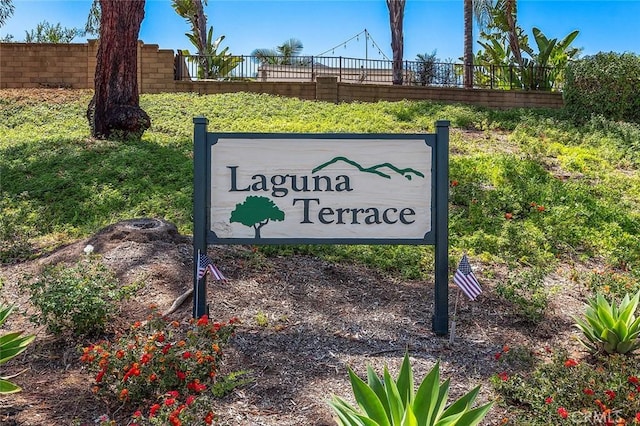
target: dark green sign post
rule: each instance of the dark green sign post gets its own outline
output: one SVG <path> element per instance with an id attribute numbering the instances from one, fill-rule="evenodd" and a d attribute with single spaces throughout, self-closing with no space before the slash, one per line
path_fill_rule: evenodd
<path id="1" fill-rule="evenodd" d="M 196 117 L 194 121 L 194 297 L 193 314 L 196 318 L 208 312 L 206 297 L 206 277 L 198 278 L 198 253 L 206 253 L 209 244 L 396 244 L 435 245 L 435 283 L 433 331 L 440 336 L 448 334 L 448 157 L 449 121 L 437 121 L 435 134 L 284 134 L 208 133 L 206 117 Z"/>
<path id="2" fill-rule="evenodd" d="M 435 194 L 434 218 L 435 236 L 435 278 L 434 301 L 434 311 L 432 329 L 437 335 L 446 335 L 448 330 L 448 215 L 449 177 L 449 121 L 436 121 L 436 127 L 435 172 L 435 177 L 433 186 Z"/>

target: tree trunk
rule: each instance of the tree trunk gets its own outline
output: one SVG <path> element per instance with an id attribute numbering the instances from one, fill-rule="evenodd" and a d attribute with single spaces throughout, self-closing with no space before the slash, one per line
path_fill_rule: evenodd
<path id="1" fill-rule="evenodd" d="M 507 22 L 509 29 L 509 44 L 513 55 L 520 68 L 523 68 L 524 64 L 520 47 L 518 36 L 518 29 L 516 23 L 517 9 L 517 5 L 516 0 L 505 0 L 505 13 Z"/>
<path id="2" fill-rule="evenodd" d="M 403 24 L 405 0 L 386 0 L 389 11 L 391 34 L 391 44 L 393 55 L 392 67 L 393 73 L 393 85 L 402 85 L 403 81 Z"/>
<path id="3" fill-rule="evenodd" d="M 215 77 L 211 63 L 212 58 L 206 55 L 210 54 L 207 35 L 207 18 L 204 12 L 203 4 L 201 0 L 191 0 L 194 8 L 194 14 L 192 17 L 192 23 L 194 34 L 197 38 L 198 42 L 198 52 L 200 64 L 199 74 L 202 73 L 202 78 L 209 79 Z"/>
<path id="4" fill-rule="evenodd" d="M 139 99 L 137 75 L 137 58 L 138 36 L 144 13 L 145 0 L 100 0 L 101 11 L 100 34 L 95 78 L 94 82 L 95 90 L 87 111 L 87 115 L 93 136 L 99 138 L 139 139 L 150 126 L 150 118 L 139 106 Z"/>
<path id="5" fill-rule="evenodd" d="M 197 37 L 199 42 L 198 51 L 199 55 L 207 55 L 207 32 L 206 28 L 207 24 L 207 19 L 204 13 L 203 5 L 201 0 L 192 0 L 194 5 L 195 13 L 193 22 L 194 32 L 197 32 Z"/>
<path id="6" fill-rule="evenodd" d="M 463 57 L 464 67 L 464 88 L 473 88 L 473 0 L 464 0 L 464 53 Z"/>

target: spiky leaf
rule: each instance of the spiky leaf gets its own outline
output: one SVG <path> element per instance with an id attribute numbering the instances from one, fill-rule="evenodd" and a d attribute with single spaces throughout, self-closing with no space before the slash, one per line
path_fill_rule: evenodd
<path id="1" fill-rule="evenodd" d="M 391 418 L 391 414 L 390 410 L 389 403 L 383 381 L 378 377 L 373 368 L 369 365 L 367 368 L 368 385 L 376 394 L 381 402 L 386 412 L 387 418 Z"/>
<path id="2" fill-rule="evenodd" d="M 405 354 L 398 377 L 397 382 L 397 387 L 404 406 L 408 406 L 412 403 L 414 396 L 414 383 L 412 370 L 409 358 L 408 353 Z"/>
<path id="3" fill-rule="evenodd" d="M 354 396 L 358 404 L 367 415 L 381 426 L 390 426 L 385 410 L 379 398 L 373 390 L 349 368 L 348 369 Z"/>
<path id="4" fill-rule="evenodd" d="M 465 426 L 474 426 L 480 423 L 486 415 L 493 405 L 493 403 L 488 403 L 480 407 L 475 408 L 466 412 L 459 420 L 458 423 Z"/>
<path id="5" fill-rule="evenodd" d="M 393 425 L 399 425 L 403 417 L 405 409 L 395 381 L 390 376 L 387 366 L 385 365 L 383 374 L 386 393 L 390 408 L 390 423 Z"/>
<path id="6" fill-rule="evenodd" d="M 416 394 L 413 405 L 416 416 L 420 425 L 431 425 L 436 414 L 436 404 L 439 398 L 439 361 L 437 361 L 435 365 L 423 380 Z"/>
<path id="7" fill-rule="evenodd" d="M 20 387 L 6 380 L 2 379 L 0 379 L 0 394 L 9 394 L 18 392 L 22 391 Z"/>

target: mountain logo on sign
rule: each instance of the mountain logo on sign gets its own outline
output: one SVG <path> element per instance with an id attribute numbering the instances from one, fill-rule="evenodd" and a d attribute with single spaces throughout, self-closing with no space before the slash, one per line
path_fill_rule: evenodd
<path id="1" fill-rule="evenodd" d="M 412 168 L 399 168 L 392 164 L 387 162 L 368 167 L 364 167 L 357 162 L 342 156 L 337 156 L 332 159 L 316 167 L 312 171 L 313 174 L 335 163 L 346 163 L 356 168 L 362 172 L 375 174 L 384 178 L 391 179 L 391 172 L 394 172 L 410 180 L 415 176 L 424 178 L 424 174 Z M 390 169 L 392 171 L 384 170 L 386 169 Z"/>

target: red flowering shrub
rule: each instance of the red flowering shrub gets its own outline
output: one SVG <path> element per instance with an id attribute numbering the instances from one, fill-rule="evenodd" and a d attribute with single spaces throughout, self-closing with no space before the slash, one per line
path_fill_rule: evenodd
<path id="1" fill-rule="evenodd" d="M 130 426 L 148 426 L 152 425 L 173 426 L 202 426 L 214 424 L 215 415 L 211 408 L 211 402 L 209 396 L 182 395 L 176 391 L 170 391 L 160 397 L 157 401 L 146 410 L 136 410 L 131 417 Z"/>
<path id="2" fill-rule="evenodd" d="M 559 407 L 557 410 L 558 415 L 562 418 L 565 419 L 567 419 L 568 415 L 568 411 L 563 407 Z"/>
<path id="3" fill-rule="evenodd" d="M 564 364 L 566 368 L 567 367 L 574 367 L 578 365 L 578 362 L 575 360 L 571 358 L 570 358 L 566 360 Z"/>
<path id="4" fill-rule="evenodd" d="M 568 356 L 567 351 L 559 350 L 550 359 L 547 353 L 536 354 L 537 362 L 524 370 L 521 365 L 511 365 L 505 353 L 498 361 L 504 367 L 514 367 L 496 374 L 492 379 L 492 384 L 502 399 L 508 402 L 511 414 L 518 424 L 525 424 L 533 426 L 569 424 L 620 425 L 640 424 L 640 364 L 632 357 L 617 354 L 605 356 L 596 356 L 578 360 Z"/>
<path id="5" fill-rule="evenodd" d="M 136 322 L 128 333 L 114 343 L 105 341 L 83 348 L 81 360 L 95 376 L 94 392 L 101 394 L 108 400 L 122 402 L 137 406 L 146 401 L 151 401 L 170 391 L 179 392 L 180 395 L 197 395 L 210 388 L 215 382 L 219 364 L 223 355 L 222 349 L 234 331 L 237 320 L 233 319 L 226 323 L 210 322 L 208 318 L 204 317 L 186 324 L 168 321 L 160 316 L 157 312 L 153 312 L 145 324 Z M 165 405 L 170 400 L 165 398 Z"/>

